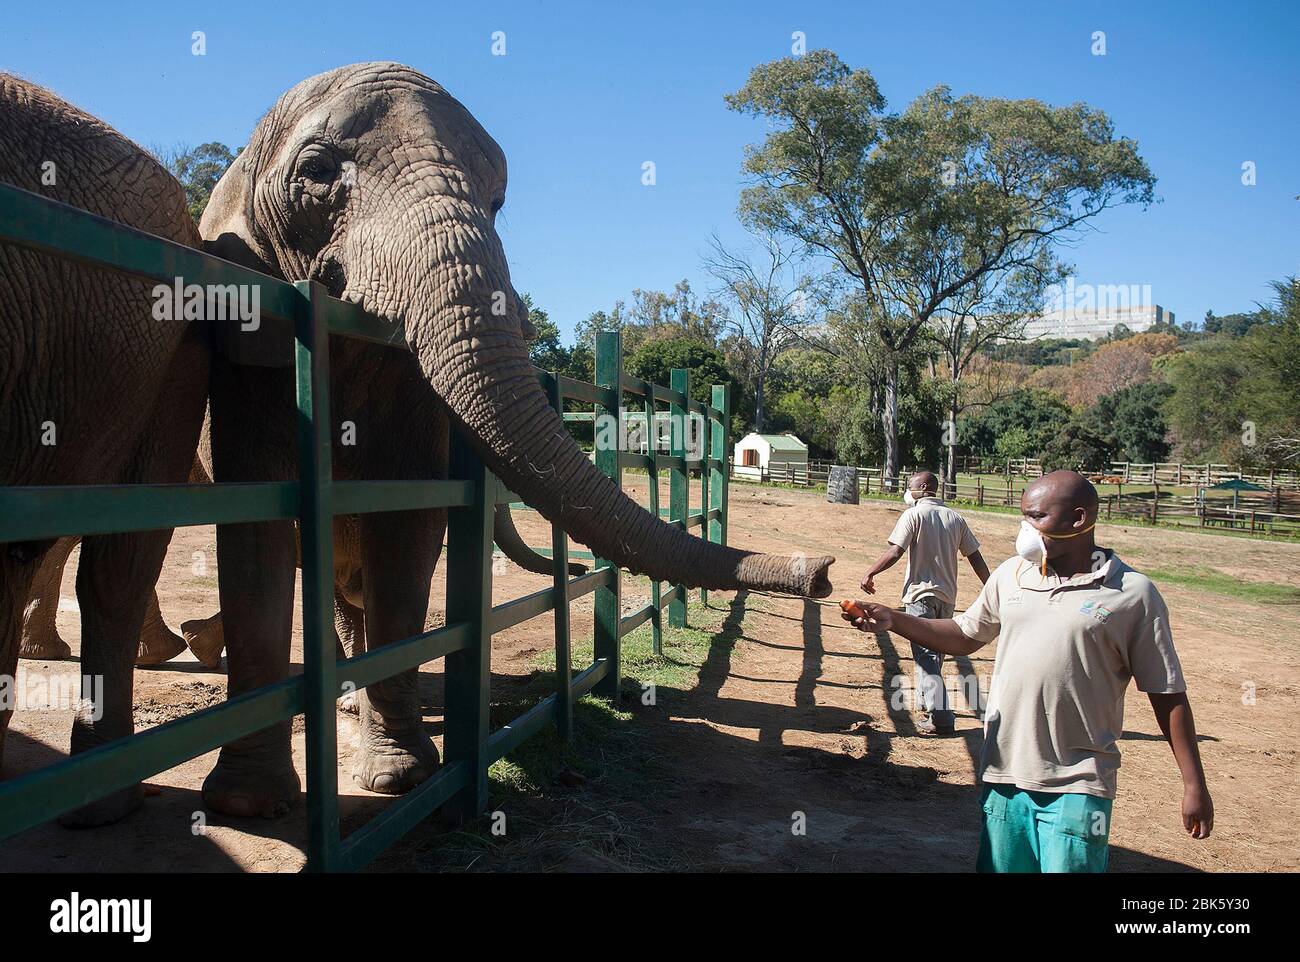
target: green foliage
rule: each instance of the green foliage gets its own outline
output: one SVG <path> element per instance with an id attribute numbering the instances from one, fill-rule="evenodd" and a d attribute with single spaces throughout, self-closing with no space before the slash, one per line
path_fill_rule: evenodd
<path id="1" fill-rule="evenodd" d="M 1081 418 L 1073 418 L 1053 434 L 1041 451 L 1042 468 L 1046 471 L 1067 469 L 1081 471 L 1104 469 L 1112 459 L 1114 440 Z"/>
<path id="2" fill-rule="evenodd" d="M 1040 434 L 1021 425 L 1017 425 L 1008 428 L 994 438 L 992 453 L 1000 460 L 1013 460 L 1037 456 L 1040 451 Z"/>
<path id="3" fill-rule="evenodd" d="M 1012 458 L 1037 456 L 1057 432 L 1072 419 L 1072 411 L 1059 397 L 1046 391 L 1031 389 L 1021 389 L 1000 400 L 977 415 L 960 419 L 957 434 L 959 447 L 969 453 L 985 457 Z"/>
<path id="4" fill-rule="evenodd" d="M 572 347 L 564 347 L 561 342 L 559 328 L 549 317 L 548 312 L 535 306 L 530 294 L 524 293 L 521 298 L 529 313 L 529 318 L 537 332 L 536 338 L 530 343 L 529 352 L 532 363 L 543 370 L 554 372 L 579 380 L 592 381 L 594 377 L 594 351 L 586 345 L 576 345 Z"/>
<path id="5" fill-rule="evenodd" d="M 625 358 L 647 341 L 663 337 L 686 336 L 713 346 L 724 326 L 726 315 L 725 307 L 713 297 L 700 298 L 693 292 L 687 279 L 676 283 L 672 292 L 633 289 L 631 307 L 620 299 L 609 312 L 596 311 L 577 324 L 575 338 L 578 345 L 593 346 L 597 332 L 621 331 Z"/>
<path id="6" fill-rule="evenodd" d="M 738 416 L 733 419 L 732 433 L 743 432 L 752 410 L 752 399 L 740 392 L 720 350 L 691 336 L 683 335 L 672 337 L 662 337 L 642 343 L 630 356 L 625 357 L 625 369 L 630 375 L 664 387 L 671 385 L 671 371 L 675 368 L 689 369 L 691 381 L 691 396 L 699 402 L 712 403 L 712 384 L 733 383 L 733 412 Z"/>
<path id="7" fill-rule="evenodd" d="M 164 160 L 165 165 L 181 184 L 185 192 L 188 210 L 196 224 L 200 221 L 203 212 L 218 181 L 242 149 L 232 152 L 226 145 L 216 142 L 209 142 L 192 149 L 181 147 L 171 152 Z"/>
<path id="8" fill-rule="evenodd" d="M 1073 364 L 1081 360 L 1091 353 L 1095 346 L 1091 340 L 1043 338 L 1023 341 L 996 342 L 986 346 L 984 354 L 998 360 L 1029 365 L 1036 367 Z"/>
<path id="9" fill-rule="evenodd" d="M 1210 309 L 1206 314 L 1202 329 L 1207 334 L 1223 334 L 1233 337 L 1245 336 L 1254 325 L 1262 322 L 1263 318 L 1257 312 L 1241 313 L 1235 313 L 1221 316 L 1217 316 Z"/>
<path id="10" fill-rule="evenodd" d="M 1173 390 L 1163 406 L 1181 460 L 1192 462 L 1237 460 L 1242 453 L 1240 438 L 1249 403 L 1246 387 L 1251 377 L 1248 360 L 1236 339 L 1221 335 L 1197 343 L 1189 349 L 1161 358 L 1156 369 Z"/>
<path id="11" fill-rule="evenodd" d="M 1162 408 L 1164 403 L 1173 392 L 1173 388 L 1163 382 L 1149 382 L 1120 390 L 1104 396 L 1089 410 L 1086 420 L 1099 434 L 1110 436 L 1114 459 L 1145 463 L 1165 460 L 1169 456 L 1170 446 L 1167 439 L 1168 428 Z"/>
<path id="12" fill-rule="evenodd" d="M 883 137 L 885 101 L 873 76 L 866 69 L 852 70 L 830 50 L 813 50 L 800 57 L 789 57 L 755 67 L 743 88 L 724 98 L 733 111 L 767 119 L 771 128 L 763 145 L 747 148 L 744 167 L 758 182 L 741 194 L 741 218 L 760 228 L 785 232 L 813 248 L 851 260 L 860 259 L 859 229 L 867 223 L 871 201 L 871 153 Z"/>

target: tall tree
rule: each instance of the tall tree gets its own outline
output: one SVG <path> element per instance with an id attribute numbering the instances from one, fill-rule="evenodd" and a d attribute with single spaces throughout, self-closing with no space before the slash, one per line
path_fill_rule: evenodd
<path id="1" fill-rule="evenodd" d="M 763 433 L 767 418 L 765 387 L 773 363 L 782 350 L 797 340 L 800 331 L 813 321 L 812 279 L 799 273 L 789 250 L 773 231 L 759 233 L 756 254 L 728 249 L 715 234 L 711 239 L 709 252 L 705 258 L 705 267 L 719 283 L 718 294 L 732 306 L 724 330 L 729 333 L 726 344 L 749 380 L 754 399 L 754 430 Z"/>
<path id="2" fill-rule="evenodd" d="M 743 89 L 726 97 L 731 109 L 765 118 L 773 128 L 762 144 L 748 148 L 744 167 L 756 182 L 742 193 L 741 214 L 747 221 L 787 233 L 834 260 L 863 303 L 862 312 L 886 356 L 880 415 L 886 439 L 886 473 L 896 476 L 899 465 L 897 418 L 899 367 L 935 313 L 981 278 L 1013 275 L 1043 265 L 1057 243 L 1075 238 L 1091 219 L 1114 205 L 1152 202 L 1154 179 L 1131 139 L 1117 138 L 1106 114 L 1084 104 L 1056 109 L 1038 101 L 954 97 L 942 86 L 923 94 L 900 116 L 886 116 L 885 102 L 869 70 L 850 70 L 833 52 L 821 50 L 755 67 Z"/>

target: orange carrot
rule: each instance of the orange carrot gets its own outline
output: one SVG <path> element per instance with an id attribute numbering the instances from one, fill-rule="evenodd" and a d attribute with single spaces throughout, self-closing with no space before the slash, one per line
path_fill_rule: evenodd
<path id="1" fill-rule="evenodd" d="M 854 619 L 867 618 L 867 613 L 857 601 L 846 599 L 840 602 L 840 606 L 843 612 L 850 615 Z"/>

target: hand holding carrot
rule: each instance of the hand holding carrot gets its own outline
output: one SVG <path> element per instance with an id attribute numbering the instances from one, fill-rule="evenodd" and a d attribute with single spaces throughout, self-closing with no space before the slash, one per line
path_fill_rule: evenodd
<path id="1" fill-rule="evenodd" d="M 877 632 L 889 630 L 892 622 L 892 608 L 882 604 L 869 602 L 860 602 L 847 599 L 841 602 L 842 618 L 860 630 L 865 631 Z"/>

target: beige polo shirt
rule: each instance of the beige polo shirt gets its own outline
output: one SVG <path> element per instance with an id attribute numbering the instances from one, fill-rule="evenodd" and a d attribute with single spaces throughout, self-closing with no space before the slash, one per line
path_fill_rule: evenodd
<path id="1" fill-rule="evenodd" d="M 956 603 L 958 554 L 965 558 L 979 549 L 979 544 L 963 517 L 935 497 L 922 499 L 903 512 L 888 539 L 889 543 L 908 550 L 908 558 L 902 601 L 909 604 L 929 595 L 951 605 Z"/>
<path id="2" fill-rule="evenodd" d="M 1122 733 L 1125 694 L 1130 678 L 1146 693 L 1177 693 L 1186 689 L 1170 631 L 1168 609 L 1152 582 L 1107 550 L 1099 570 L 1063 580 L 1050 571 L 1044 578 L 1036 566 L 1014 556 L 994 571 L 975 604 L 954 619 L 966 636 L 985 643 L 999 638 L 985 720 L 985 734 L 981 763 L 982 781 L 1012 784 L 1026 790 L 1114 797 L 1120 758 L 1117 743 Z"/>

